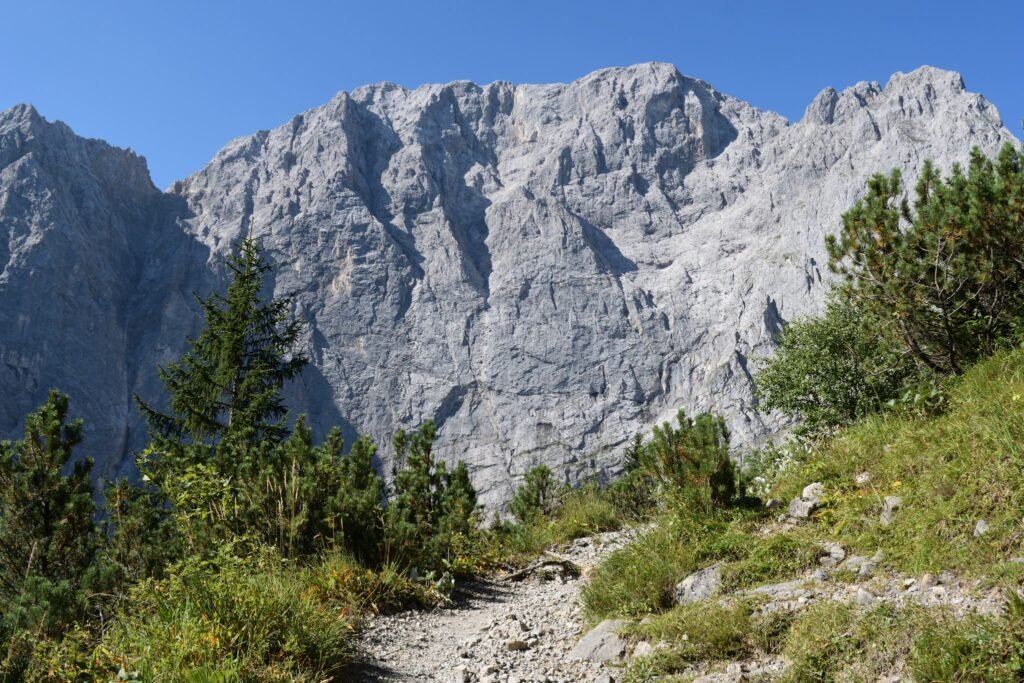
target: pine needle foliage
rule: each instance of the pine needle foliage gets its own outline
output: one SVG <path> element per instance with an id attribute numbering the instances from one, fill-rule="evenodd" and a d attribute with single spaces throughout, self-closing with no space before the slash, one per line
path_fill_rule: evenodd
<path id="1" fill-rule="evenodd" d="M 550 515 L 554 512 L 558 499 L 559 488 L 550 467 L 540 464 L 530 469 L 525 475 L 523 484 L 517 490 L 510 504 L 510 510 L 521 523 L 528 523 L 538 516 Z"/>
<path id="2" fill-rule="evenodd" d="M 68 582 L 75 586 L 92 560 L 100 542 L 92 517 L 95 511 L 90 480 L 92 460 L 82 459 L 74 462 L 65 475 L 65 467 L 71 462 L 73 450 L 81 441 L 81 420 L 67 423 L 68 399 L 66 395 L 51 390 L 45 405 L 27 417 L 23 440 L 0 443 L 0 595 L 5 603 L 16 598 L 28 576 L 36 576 L 52 582 Z"/>
<path id="3" fill-rule="evenodd" d="M 729 455 L 729 435 L 723 417 L 705 413 L 689 419 L 681 409 L 677 415 L 677 427 L 668 422 L 654 427 L 651 440 L 646 447 L 646 458 L 658 480 L 683 497 L 688 503 L 705 510 L 728 506 L 735 501 L 737 494 L 735 469 Z"/>
<path id="4" fill-rule="evenodd" d="M 82 421 L 67 422 L 68 396 L 52 390 L 44 406 L 27 416 L 23 440 L 0 443 L 0 679 L 18 681 L 29 670 L 35 644 L 42 639 L 61 637 L 76 621 L 86 619 L 94 602 L 95 564 L 101 540 L 93 521 L 94 508 L 90 478 L 91 460 L 72 461 L 73 450 L 81 441 Z"/>
<path id="5" fill-rule="evenodd" d="M 959 374 L 972 364 L 1003 347 L 1020 332 L 1024 308 L 1024 154 L 1008 143 L 993 161 L 974 148 L 966 172 L 957 164 L 945 179 L 930 161 L 925 163 L 917 184 L 913 205 L 904 197 L 901 175 L 896 169 L 889 176 L 875 175 L 868 183 L 868 194 L 844 215 L 842 231 L 827 240 L 831 268 L 843 278 L 839 297 L 880 321 L 879 333 L 891 335 L 920 366 L 937 374 Z"/>
<path id="6" fill-rule="evenodd" d="M 285 421 L 287 411 L 281 394 L 284 383 L 296 377 L 309 361 L 297 347 L 302 328 L 301 320 L 289 320 L 290 298 L 265 299 L 261 296 L 267 275 L 272 269 L 251 237 L 240 242 L 237 252 L 225 261 L 232 278 L 225 293 L 198 299 L 206 324 L 182 358 L 160 370 L 160 378 L 168 393 L 170 412 L 162 412 L 137 398 L 139 405 L 150 426 L 155 443 L 168 457 L 194 462 L 210 457 L 217 460 L 218 469 L 230 477 L 244 461 L 245 451 L 280 443 L 290 434 Z"/>
<path id="7" fill-rule="evenodd" d="M 387 508 L 386 533 L 388 546 L 386 559 L 426 571 L 438 570 L 454 561 L 455 546 L 461 538 L 470 534 L 476 525 L 477 494 L 470 481 L 466 465 L 460 462 L 453 471 L 448 471 L 446 464 L 434 457 L 433 446 L 436 436 L 436 427 L 433 421 L 428 421 L 411 435 L 400 429 L 393 438 L 396 462 L 393 485 L 393 495 Z"/>

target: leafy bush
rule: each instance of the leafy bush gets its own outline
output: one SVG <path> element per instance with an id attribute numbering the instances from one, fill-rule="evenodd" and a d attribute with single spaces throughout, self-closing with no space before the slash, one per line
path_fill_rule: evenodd
<path id="1" fill-rule="evenodd" d="M 833 297 L 822 317 L 797 321 L 784 328 L 775 356 L 766 361 L 757 376 L 757 394 L 761 410 L 777 410 L 800 421 L 800 427 L 804 433 L 820 432 L 851 423 L 878 410 L 887 402 L 900 396 L 902 387 L 913 377 L 914 369 L 899 353 L 898 347 L 879 333 L 880 321 Z"/>
<path id="2" fill-rule="evenodd" d="M 555 535 L 561 542 L 603 532 L 619 529 L 624 521 L 615 507 L 605 494 L 604 490 L 595 482 L 589 482 L 576 489 L 571 489 L 563 493 L 557 514 L 552 523 Z"/>

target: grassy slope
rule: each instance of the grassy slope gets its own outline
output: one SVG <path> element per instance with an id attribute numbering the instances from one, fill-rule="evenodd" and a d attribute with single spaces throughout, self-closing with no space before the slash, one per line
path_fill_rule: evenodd
<path id="1" fill-rule="evenodd" d="M 953 388 L 945 414 L 932 419 L 894 414 L 877 415 L 841 433 L 780 473 L 771 494 L 787 502 L 812 481 L 823 482 L 828 496 L 811 521 L 773 537 L 760 533 L 774 514 L 733 511 L 699 521 L 683 512 L 666 513 L 649 537 L 615 555 L 596 574 L 584 597 L 592 620 L 614 615 L 637 617 L 650 612 L 659 616 L 637 630 L 637 636 L 671 643 L 667 651 L 633 665 L 630 680 L 650 680 L 654 675 L 685 670 L 690 663 L 782 655 L 791 661 L 787 680 L 869 680 L 895 668 L 908 667 L 916 680 L 1017 680 L 1024 675 L 1024 609 L 1012 607 L 1004 618 L 973 617 L 959 622 L 943 611 L 914 608 L 898 609 L 883 605 L 867 610 L 826 602 L 787 617 L 760 615 L 751 601 L 713 603 L 672 609 L 671 587 L 687 573 L 716 561 L 723 562 L 723 591 L 795 577 L 816 563 L 812 547 L 819 541 L 839 541 L 850 552 L 869 555 L 882 548 L 885 568 L 913 576 L 943 570 L 1014 589 L 1024 580 L 1024 565 L 1010 561 L 1024 554 L 1024 350 L 1001 353 L 973 369 Z M 884 496 L 899 495 L 903 503 L 889 527 L 879 521 Z M 973 531 L 979 519 L 988 522 L 989 532 L 976 538 Z M 855 484 L 856 476 L 865 472 L 871 477 L 867 485 Z"/>
<path id="2" fill-rule="evenodd" d="M 789 501 L 809 481 L 823 481 L 829 496 L 827 507 L 817 516 L 817 530 L 860 549 L 883 548 L 891 566 L 910 572 L 952 570 L 971 575 L 991 573 L 992 567 L 1024 553 L 1022 518 L 1024 511 L 1024 351 L 1014 351 L 996 356 L 971 370 L 951 393 L 948 411 L 940 417 L 924 420 L 888 415 L 876 416 L 844 432 L 802 465 L 787 472 L 777 487 L 777 496 Z M 899 495 L 904 501 L 889 528 L 880 525 L 878 518 L 884 496 Z M 977 521 L 986 520 L 990 531 L 979 538 L 973 535 Z M 870 484 L 858 487 L 853 480 L 861 471 L 870 474 Z"/>

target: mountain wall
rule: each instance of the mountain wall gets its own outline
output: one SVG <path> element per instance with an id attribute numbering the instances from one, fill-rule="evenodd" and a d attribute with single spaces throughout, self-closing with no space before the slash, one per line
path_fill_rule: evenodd
<path id="1" fill-rule="evenodd" d="M 542 461 L 572 481 L 591 473 L 614 473 L 626 440 L 680 408 L 724 412 L 738 444 L 753 444 L 779 426 L 754 408 L 752 390 L 757 364 L 787 321 L 819 310 L 828 284 L 824 240 L 875 172 L 904 168 L 910 182 L 925 158 L 946 169 L 977 145 L 990 154 L 1012 137 L 984 97 L 967 91 L 958 74 L 926 67 L 876 83 L 820 92 L 797 123 L 757 109 L 665 64 L 601 70 L 570 84 L 535 85 L 452 83 L 409 90 L 386 82 L 345 93 L 275 129 L 232 141 L 201 171 L 162 193 L 151 186 L 142 158 L 85 139 L 21 106 L 0 115 L 0 385 L 9 398 L 0 409 L 0 432 L 11 432 L 51 385 L 64 387 L 89 425 L 87 448 L 109 473 L 123 470 L 143 432 L 129 396 L 158 397 L 155 367 L 176 357 L 200 324 L 191 295 L 222 284 L 219 261 L 236 240 L 251 231 L 277 266 L 272 289 L 295 296 L 294 313 L 308 323 L 304 343 L 313 363 L 288 394 L 321 433 L 336 423 L 386 444 L 391 431 L 432 418 L 440 425 L 439 454 L 467 461 L 486 502 L 499 505 L 525 470 Z"/>

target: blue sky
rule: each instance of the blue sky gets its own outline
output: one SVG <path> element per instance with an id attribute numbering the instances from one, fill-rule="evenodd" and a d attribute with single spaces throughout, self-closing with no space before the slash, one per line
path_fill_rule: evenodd
<path id="1" fill-rule="evenodd" d="M 845 87 L 861 80 L 885 81 L 891 73 L 927 64 L 961 71 L 970 89 L 984 94 L 998 107 L 1009 129 L 1020 137 L 1024 105 L 1024 1 L 916 2 L 715 1 L 486 1 L 426 0 L 421 2 L 229 1 L 0 0 L 0 110 L 21 102 L 33 102 L 45 117 L 67 121 L 78 133 L 131 148 L 147 157 L 156 184 L 162 187 L 200 168 L 228 139 L 281 124 L 300 111 L 322 103 L 338 91 L 385 79 L 408 86 L 453 80 L 536 82 L 568 81 L 601 67 L 655 60 L 675 63 L 683 73 L 707 80 L 720 90 L 795 119 L 823 86 Z"/>

